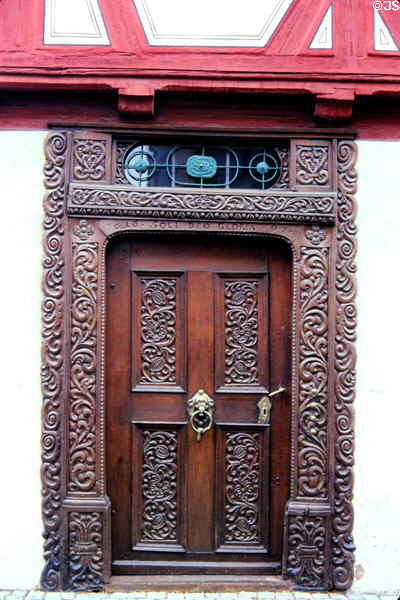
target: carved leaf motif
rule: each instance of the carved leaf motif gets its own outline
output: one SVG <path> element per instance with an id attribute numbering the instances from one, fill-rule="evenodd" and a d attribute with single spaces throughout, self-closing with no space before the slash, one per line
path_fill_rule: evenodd
<path id="1" fill-rule="evenodd" d="M 259 434 L 251 434 L 242 432 L 228 433 L 226 435 L 226 474 L 225 491 L 226 495 L 225 508 L 225 530 L 224 541 L 240 543 L 259 542 L 261 534 L 260 529 L 260 467 Z"/>
<path id="2" fill-rule="evenodd" d="M 244 383 L 248 385 L 259 383 L 258 356 L 258 282 L 238 281 L 225 281 L 225 384 L 233 384 Z"/>
<path id="3" fill-rule="evenodd" d="M 151 279 L 141 278 L 141 295 L 142 299 L 141 314 L 141 334 L 142 348 L 141 355 L 142 359 L 141 366 L 141 383 L 158 383 L 162 382 L 175 383 L 176 377 L 176 278 Z"/>
<path id="4" fill-rule="evenodd" d="M 310 145 L 304 146 L 300 145 L 296 145 L 296 183 L 300 185 L 327 185 L 329 182 L 329 148 L 325 146 Z"/>
<path id="5" fill-rule="evenodd" d="M 313 497 L 327 497 L 327 395 L 328 369 L 328 248 L 311 248 L 301 247 L 300 284 L 300 311 L 302 316 L 300 329 L 299 352 L 300 363 L 299 368 L 300 393 L 299 418 L 298 492 L 300 496 Z"/>
<path id="6" fill-rule="evenodd" d="M 178 440 L 176 431 L 143 431 L 143 453 L 142 488 L 143 504 L 141 537 L 142 541 L 177 541 L 177 456 Z"/>

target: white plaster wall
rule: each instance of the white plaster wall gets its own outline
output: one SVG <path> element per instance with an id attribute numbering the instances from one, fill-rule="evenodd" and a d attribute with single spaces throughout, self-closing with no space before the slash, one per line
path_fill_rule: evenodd
<path id="1" fill-rule="evenodd" d="M 358 355 L 356 413 L 355 492 L 354 498 L 355 514 L 354 538 L 356 546 L 356 578 L 353 590 L 400 592 L 400 478 L 399 455 L 400 398 L 399 389 L 400 367 L 400 274 L 399 262 L 400 243 L 400 142 L 360 141 L 357 170 L 359 174 L 358 211 L 358 314 L 358 334 L 357 349 Z"/>
<path id="2" fill-rule="evenodd" d="M 359 142 L 359 212 L 358 223 L 359 229 L 358 276 L 359 280 L 358 374 L 356 409 L 355 519 L 354 536 L 357 547 L 355 590 L 398 592 L 400 587 L 400 521 L 399 446 L 400 402 L 398 388 L 400 329 L 398 248 L 400 220 L 400 142 Z M 1 369 L 2 398 L 0 412 L 0 465 L 2 491 L 0 497 L 0 589 L 32 587 L 38 585 L 42 566 L 42 552 L 40 494 L 40 318 L 41 238 L 43 145 L 45 132 L 0 132 L 0 183 L 3 227 L 0 238 L 2 261 L 2 291 L 0 295 Z"/>
<path id="3" fill-rule="evenodd" d="M 43 186 L 43 143 L 46 133 L 42 131 L 29 132 L 25 131 L 12 132 L 0 131 L 0 187 L 1 221 L 0 249 L 1 261 L 0 324 L 1 406 L 0 413 L 0 588 L 23 588 L 36 586 L 39 582 L 42 562 L 40 475 L 40 412 L 41 404 L 40 381 L 40 313 L 41 293 L 40 289 L 41 269 L 41 229 Z"/>

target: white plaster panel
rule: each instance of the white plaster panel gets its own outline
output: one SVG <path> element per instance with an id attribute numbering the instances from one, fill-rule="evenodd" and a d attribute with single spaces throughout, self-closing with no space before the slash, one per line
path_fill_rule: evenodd
<path id="1" fill-rule="evenodd" d="M 44 44 L 49 45 L 109 45 L 110 43 L 98 1 L 99 0 L 45 0 L 44 9 Z"/>
<path id="2" fill-rule="evenodd" d="M 331 4 L 325 14 L 313 38 L 309 47 L 311 49 L 332 49 L 333 45 L 333 29 L 332 8 L 332 4 Z"/>
<path id="3" fill-rule="evenodd" d="M 2 284 L 0 299 L 0 328 L 1 334 L 0 353 L 2 395 L 0 414 L 0 474 L 1 478 L 0 515 L 0 588 L 27 588 L 38 584 L 42 565 L 42 536 L 40 478 L 40 430 L 41 408 L 40 373 L 40 350 L 41 328 L 40 317 L 41 295 L 41 233 L 43 186 L 43 144 L 46 132 L 0 131 L 0 178 L 2 223 L 0 241 Z"/>
<path id="4" fill-rule="evenodd" d="M 248 0 L 244 2 L 240 0 L 203 0 L 199 2 L 195 0 L 168 0 L 133 0 L 137 10 L 148 41 L 150 45 L 165 46 L 207 46 L 264 47 L 294 0 Z"/>
<path id="5" fill-rule="evenodd" d="M 360 141 L 357 170 L 359 174 L 358 211 L 358 313 L 356 427 L 355 494 L 354 498 L 355 514 L 354 536 L 356 547 L 356 580 L 353 589 L 368 592 L 393 592 L 398 594 L 400 590 L 400 499 L 399 444 L 400 402 L 399 396 L 400 320 L 399 298 L 400 294 L 400 281 L 398 264 L 400 220 L 400 142 Z"/>

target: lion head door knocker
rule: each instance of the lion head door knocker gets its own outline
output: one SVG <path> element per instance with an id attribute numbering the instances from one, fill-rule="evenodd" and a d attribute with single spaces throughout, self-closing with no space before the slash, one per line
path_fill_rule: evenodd
<path id="1" fill-rule="evenodd" d="M 193 397 L 188 400 L 187 408 L 190 424 L 195 432 L 197 433 L 197 441 L 200 441 L 202 435 L 210 429 L 211 429 L 213 423 L 214 401 L 200 388 Z"/>

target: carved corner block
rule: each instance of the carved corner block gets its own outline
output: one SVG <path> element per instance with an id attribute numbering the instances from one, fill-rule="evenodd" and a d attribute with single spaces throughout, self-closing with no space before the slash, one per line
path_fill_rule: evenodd
<path id="1" fill-rule="evenodd" d="M 332 169 L 333 165 L 332 148 L 332 143 L 328 140 L 320 140 L 296 139 L 291 141 L 291 166 L 290 170 L 291 180 L 291 188 L 302 192 L 309 191 L 324 191 L 333 189 L 333 174 Z"/>
<path id="2" fill-rule="evenodd" d="M 74 136 L 72 148 L 71 175 L 72 181 L 91 183 L 109 183 L 111 178 L 111 135 L 87 131 L 77 131 Z"/>

